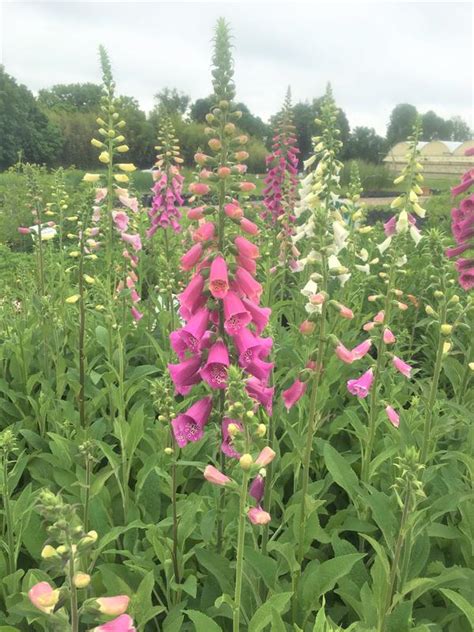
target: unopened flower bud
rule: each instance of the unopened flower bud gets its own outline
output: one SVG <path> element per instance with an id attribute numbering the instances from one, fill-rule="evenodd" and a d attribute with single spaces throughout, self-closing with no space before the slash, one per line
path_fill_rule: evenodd
<path id="1" fill-rule="evenodd" d="M 449 324 L 445 323 L 441 325 L 440 330 L 443 335 L 447 336 L 451 334 L 453 329 L 453 326 Z"/>
<path id="2" fill-rule="evenodd" d="M 244 454 L 240 457 L 239 462 L 240 465 L 243 470 L 249 470 L 253 463 L 253 459 L 251 455 L 247 453 L 245 454 Z"/>
<path id="3" fill-rule="evenodd" d="M 255 433 L 257 437 L 262 438 L 266 435 L 267 429 L 266 425 L 262 423 L 258 425 Z"/>
<path id="4" fill-rule="evenodd" d="M 169 447 L 167 447 L 164 449 L 164 453 L 168 455 L 172 455 L 174 451 L 173 448 Z"/>
<path id="5" fill-rule="evenodd" d="M 439 298 L 443 297 L 443 292 L 439 290 L 437 290 L 434 292 L 434 296 L 437 298 Z"/>
<path id="6" fill-rule="evenodd" d="M 452 347 L 452 343 L 448 341 L 446 341 L 443 343 L 443 347 L 442 351 L 443 355 L 447 355 L 451 349 Z"/>
<path id="7" fill-rule="evenodd" d="M 434 309 L 429 305 L 428 304 L 425 308 L 426 315 L 427 314 L 431 316 L 434 316 L 436 313 Z"/>
<path id="8" fill-rule="evenodd" d="M 41 557 L 44 559 L 49 559 L 54 557 L 58 557 L 58 555 L 57 551 L 53 546 L 49 545 L 45 545 L 42 550 L 41 553 Z"/>
<path id="9" fill-rule="evenodd" d="M 85 588 L 90 584 L 91 578 L 89 574 L 81 572 L 77 572 L 74 576 L 73 579 L 73 583 L 75 587 L 80 589 Z"/>
<path id="10" fill-rule="evenodd" d="M 240 431 L 240 429 L 238 425 L 234 423 L 230 423 L 227 428 L 228 432 L 231 437 L 235 437 Z"/>

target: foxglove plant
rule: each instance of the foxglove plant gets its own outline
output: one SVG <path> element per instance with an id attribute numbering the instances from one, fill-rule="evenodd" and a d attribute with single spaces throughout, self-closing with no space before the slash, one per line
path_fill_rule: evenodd
<path id="1" fill-rule="evenodd" d="M 369 388 L 364 397 L 370 394 L 368 408 L 368 438 L 362 447 L 362 456 L 361 477 L 363 481 L 370 481 L 370 466 L 377 427 L 378 409 L 382 400 L 379 393 L 380 379 L 387 365 L 387 359 L 391 358 L 393 367 L 405 377 L 409 377 L 408 365 L 387 350 L 397 340 L 391 330 L 393 308 L 404 312 L 409 305 L 400 300 L 402 292 L 396 288 L 397 270 L 405 265 L 407 259 L 404 253 L 406 236 L 408 232 L 416 245 L 422 237 L 416 225 L 415 216 L 424 217 L 426 211 L 419 205 L 419 196 L 422 192 L 420 185 L 423 181 L 422 166 L 419 162 L 418 142 L 421 129 L 419 119 L 415 124 L 413 133 L 409 138 L 409 151 L 407 155 L 407 165 L 395 180 L 396 184 L 405 183 L 405 191 L 392 202 L 391 207 L 400 211 L 384 224 L 386 240 L 377 246 L 381 255 L 389 260 L 383 264 L 389 269 L 388 275 L 385 271 L 379 273 L 386 283 L 385 296 L 375 295 L 370 298 L 375 302 L 383 299 L 383 306 L 371 320 L 362 327 L 367 332 L 373 332 L 374 343 L 377 351 L 375 364 L 368 370 L 372 372 Z M 386 410 L 389 421 L 394 425 L 398 426 L 398 419 Z M 351 389 L 351 384 L 357 383 L 357 379 L 348 381 L 348 391 L 360 397 L 359 393 Z M 388 404 L 391 411 L 393 402 Z"/>
<path id="2" fill-rule="evenodd" d="M 146 233 L 147 238 L 152 238 L 158 230 L 163 239 L 164 246 L 163 254 L 160 258 L 160 272 L 164 281 L 162 290 L 167 300 L 167 310 L 170 316 L 170 332 L 175 328 L 175 321 L 173 287 L 174 263 L 171 256 L 173 248 L 173 234 L 181 231 L 180 221 L 181 217 L 180 208 L 183 204 L 182 189 L 184 179 L 180 171 L 180 166 L 183 162 L 172 122 L 168 115 L 164 114 L 160 127 L 158 137 L 156 168 L 153 172 L 154 185 L 152 189 L 153 194 L 152 205 L 148 212 L 150 225 Z"/>
<path id="3" fill-rule="evenodd" d="M 178 233 L 181 229 L 179 221 L 181 217 L 180 208 L 183 204 L 182 189 L 184 179 L 180 172 L 180 166 L 183 162 L 173 124 L 169 116 L 164 115 L 158 135 L 158 145 L 154 148 L 158 150 L 156 169 L 152 172 L 155 183 L 152 189 L 153 195 L 152 206 L 148 213 L 151 223 L 147 233 L 148 238 L 152 237 L 159 228 L 165 229 L 169 228 Z"/>
<path id="4" fill-rule="evenodd" d="M 206 131 L 211 137 L 208 143 L 213 155 L 197 154 L 198 165 L 206 168 L 199 179 L 189 186 L 194 198 L 200 199 L 200 205 L 190 210 L 187 216 L 199 222 L 192 235 L 194 244 L 181 260 L 183 268 L 194 271 L 189 284 L 178 297 L 183 326 L 172 333 L 170 339 L 180 363 L 168 365 L 177 393 L 187 396 L 196 385 L 206 384 L 208 394 L 200 398 L 171 422 L 176 443 L 181 448 L 202 438 L 212 411 L 221 427 L 223 453 L 240 455 L 239 461 L 242 472 L 238 536 L 234 617 L 233 632 L 239 631 L 246 507 L 248 502 L 249 475 L 266 464 L 252 455 L 267 427 L 258 419 L 266 419 L 265 412 L 254 413 L 260 403 L 270 415 L 273 390 L 267 385 L 273 365 L 266 361 L 273 341 L 261 337 L 271 311 L 259 305 L 263 287 L 254 277 L 259 250 L 244 234 L 257 234 L 257 226 L 246 217 L 238 201 L 239 194 L 251 192 L 256 186 L 241 179 L 242 161 L 247 155 L 240 147 L 247 142 L 247 137 L 238 133 L 235 123 L 241 116 L 233 104 L 235 92 L 229 30 L 224 20 L 219 20 L 215 33 L 213 63 L 214 105 L 206 118 L 209 126 Z M 246 514 L 251 522 L 261 524 L 263 509 L 257 505 L 257 510 Z M 214 484 L 224 485 L 226 477 L 219 484 L 215 469 L 205 469 Z M 242 454 L 235 446 L 242 444 Z"/>
<path id="5" fill-rule="evenodd" d="M 119 632 L 135 632 L 132 619 L 126 613 L 131 599 L 126 595 L 118 595 L 113 597 L 87 598 L 86 591 L 91 583 L 90 569 L 94 566 L 88 561 L 87 571 L 82 569 L 98 541 L 98 534 L 94 531 L 85 532 L 77 517 L 74 507 L 64 502 L 61 497 L 47 490 L 41 490 L 39 497 L 38 510 L 47 524 L 48 540 L 40 553 L 46 570 L 52 574 L 57 582 L 59 577 L 64 576 L 64 582 L 60 589 L 54 587 L 47 581 L 42 581 L 31 586 L 28 595 L 30 602 L 44 615 L 51 629 L 68 629 L 72 632 L 78 632 L 81 628 L 81 615 L 94 613 L 98 617 L 102 615 L 115 618 L 93 629 L 102 631 L 113 630 Z"/>
<path id="6" fill-rule="evenodd" d="M 263 193 L 265 210 L 262 214 L 263 219 L 278 230 L 277 238 L 280 243 L 279 261 L 285 268 L 288 264 L 294 265 L 293 259 L 289 259 L 292 250 L 290 238 L 293 233 L 295 220 L 294 209 L 297 197 L 298 175 L 298 150 L 291 101 L 291 92 L 289 87 L 282 110 L 277 116 L 275 123 L 275 133 L 273 137 L 272 151 L 266 158 L 267 171 Z"/>
<path id="7" fill-rule="evenodd" d="M 310 363 L 302 372 L 293 386 L 282 394 L 288 409 L 307 391 L 306 382 L 310 381 L 308 424 L 306 431 L 306 442 L 302 457 L 303 465 L 302 473 L 297 560 L 301 564 L 303 560 L 307 514 L 307 494 L 309 485 L 311 456 L 314 436 L 320 419 L 318 411 L 317 401 L 322 372 L 326 357 L 328 308 L 334 308 L 342 318 L 352 319 L 353 315 L 350 309 L 339 303 L 329 299 L 329 283 L 331 276 L 338 277 L 347 274 L 347 270 L 337 266 L 331 266 L 330 258 L 334 256 L 335 234 L 333 230 L 333 223 L 338 221 L 339 212 L 335 203 L 338 199 L 341 164 L 337 157 L 342 145 L 335 122 L 337 110 L 330 86 L 328 86 L 321 110 L 322 135 L 314 138 L 314 155 L 304 163 L 307 170 L 318 160 L 317 168 L 309 173 L 302 181 L 301 198 L 296 214 L 307 218 L 297 229 L 293 239 L 295 243 L 305 238 L 310 244 L 309 254 L 299 261 L 299 270 L 303 270 L 307 265 L 317 266 L 317 272 L 313 272 L 301 292 L 308 300 L 306 307 L 309 318 L 304 327 L 304 332 L 311 336 L 315 333 L 316 343 L 315 348 L 310 351 Z M 294 576 L 295 591 L 299 576 Z"/>
<path id="8" fill-rule="evenodd" d="M 107 167 L 105 186 L 96 189 L 96 205 L 92 219 L 100 228 L 105 241 L 106 270 L 110 281 L 110 287 L 115 287 L 118 293 L 127 290 L 131 301 L 131 313 L 136 322 L 144 316 L 138 309 L 137 305 L 141 299 L 137 289 L 138 254 L 142 248 L 141 237 L 137 229 L 138 200 L 129 194 L 127 187 L 129 180 L 129 174 L 137 169 L 133 164 L 117 162 L 118 157 L 129 150 L 121 131 L 127 124 L 121 117 L 118 110 L 119 102 L 115 95 L 115 88 L 110 61 L 104 48 L 100 46 L 100 55 L 103 78 L 103 95 L 101 99 L 102 116 L 97 119 L 97 123 L 101 126 L 98 131 L 103 140 L 93 138 L 91 144 L 101 150 L 98 160 Z M 117 234 L 125 245 L 122 254 L 124 263 L 120 278 L 117 285 L 114 253 Z M 85 174 L 84 180 L 90 182 L 99 182 L 101 178 L 98 174 Z M 94 240 L 90 240 L 89 248 L 96 248 L 100 245 Z M 127 214 L 131 211 L 132 215 Z"/>
<path id="9" fill-rule="evenodd" d="M 471 191 L 474 184 L 474 169 L 471 169 L 464 174 L 460 183 L 451 189 L 452 196 L 456 197 L 464 193 L 468 194 L 460 200 L 457 208 L 453 208 L 451 212 L 452 221 L 451 226 L 453 236 L 457 245 L 446 250 L 446 255 L 450 258 L 456 258 L 456 267 L 458 274 L 459 283 L 464 290 L 468 292 L 474 289 L 474 192 Z M 474 150 L 468 150 L 465 155 L 470 155 L 474 154 Z"/>

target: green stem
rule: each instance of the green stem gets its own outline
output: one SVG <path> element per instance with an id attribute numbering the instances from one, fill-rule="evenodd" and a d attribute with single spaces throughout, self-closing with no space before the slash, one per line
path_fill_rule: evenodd
<path id="1" fill-rule="evenodd" d="M 249 478 L 248 472 L 244 470 L 243 475 L 242 484 L 240 494 L 237 550 L 236 567 L 235 592 L 234 597 L 233 622 L 233 632 L 240 632 L 240 623 L 241 601 L 242 588 L 243 570 L 246 521 L 245 509 L 247 497 L 247 490 Z"/>
<path id="2" fill-rule="evenodd" d="M 175 459 L 172 464 L 171 472 L 172 478 L 172 495 L 171 499 L 172 503 L 173 531 L 173 565 L 174 579 L 176 584 L 180 583 L 179 561 L 178 556 L 178 526 L 177 503 L 177 465 Z M 175 443 L 174 449 L 176 453 L 177 446 Z"/>
<path id="3" fill-rule="evenodd" d="M 87 532 L 88 530 L 89 517 L 90 503 L 91 479 L 92 473 L 92 456 L 87 449 L 86 455 L 85 482 L 84 514 L 84 531 Z"/>
<path id="4" fill-rule="evenodd" d="M 408 484 L 404 501 L 403 511 L 400 524 L 399 532 L 396 544 L 390 572 L 389 583 L 384 606 L 380 616 L 378 625 L 377 632 L 385 632 L 385 624 L 386 618 L 391 608 L 396 587 L 398 567 L 403 546 L 406 534 L 406 525 L 410 510 L 411 488 L 409 484 Z"/>
<path id="5" fill-rule="evenodd" d="M 391 265 L 386 295 L 384 305 L 384 318 L 377 348 L 377 357 L 372 386 L 370 394 L 369 405 L 368 434 L 368 438 L 365 450 L 362 450 L 361 480 L 365 482 L 370 482 L 370 469 L 377 425 L 378 405 L 378 384 L 380 376 L 383 372 L 385 364 L 385 350 L 386 346 L 383 339 L 383 332 L 386 327 L 389 327 L 390 321 L 392 302 L 392 290 L 394 286 L 396 274 L 396 263 L 393 258 Z"/>
<path id="6" fill-rule="evenodd" d="M 429 455 L 432 424 L 434 409 L 438 391 L 439 380 L 441 372 L 443 357 L 443 348 L 445 339 L 439 329 L 437 351 L 434 370 L 426 411 L 424 423 L 423 440 L 420 459 L 421 463 L 426 463 Z M 440 313 L 440 324 L 445 322 L 447 307 L 446 302 L 444 302 Z"/>
<path id="7" fill-rule="evenodd" d="M 6 531 L 8 550 L 7 563 L 8 575 L 13 574 L 16 570 L 16 560 L 13 527 L 13 520 L 10 503 L 10 497 L 8 481 L 8 463 L 7 456 L 5 453 L 3 460 L 3 488 L 3 501 L 5 513 Z"/>
<path id="8" fill-rule="evenodd" d="M 310 398 L 308 425 L 303 460 L 302 481 L 299 520 L 298 555 L 297 558 L 301 566 L 304 556 L 305 531 L 307 518 L 306 511 L 306 497 L 309 485 L 311 455 L 312 451 L 314 436 L 317 426 L 317 421 L 318 415 L 316 409 L 317 397 L 321 378 L 322 368 L 326 345 L 325 334 L 327 303 L 326 300 L 323 304 L 321 314 L 317 357 Z M 323 292 L 327 292 L 328 279 L 327 276 L 327 264 L 326 255 L 322 253 L 322 259 L 321 263 L 323 276 L 321 288 Z M 301 571 L 301 567 L 298 574 L 298 576 Z"/>
<path id="9" fill-rule="evenodd" d="M 74 554 L 70 537 L 67 534 L 67 543 L 70 555 L 68 567 L 68 571 L 70 594 L 71 618 L 71 632 L 79 632 L 79 624 L 78 607 L 77 590 L 74 584 L 75 564 Z"/>
<path id="10" fill-rule="evenodd" d="M 79 273 L 78 286 L 80 299 L 79 300 L 79 387 L 79 409 L 80 425 L 83 430 L 86 426 L 85 405 L 85 322 L 86 316 L 84 294 L 84 238 L 82 235 L 80 245 Z"/>

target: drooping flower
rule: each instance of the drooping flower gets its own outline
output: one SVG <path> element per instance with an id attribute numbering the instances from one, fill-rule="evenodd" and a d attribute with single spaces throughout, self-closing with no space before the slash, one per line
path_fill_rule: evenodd
<path id="1" fill-rule="evenodd" d="M 269 387 L 265 384 L 261 382 L 258 378 L 252 377 L 246 382 L 246 389 L 250 397 L 258 401 L 265 409 L 268 415 L 272 415 L 272 407 L 274 392 L 274 387 Z"/>
<path id="2" fill-rule="evenodd" d="M 262 500 L 264 495 L 265 487 L 265 479 L 259 473 L 254 479 L 251 484 L 249 488 L 249 495 L 254 498 L 258 505 Z"/>
<path id="3" fill-rule="evenodd" d="M 272 462 L 276 455 L 275 451 L 267 445 L 266 447 L 262 449 L 259 455 L 255 461 L 255 464 L 262 467 L 266 467 L 270 463 Z"/>
<path id="4" fill-rule="evenodd" d="M 411 376 L 412 367 L 396 356 L 395 355 L 392 359 L 393 366 L 402 374 L 408 378 L 412 377 Z"/>
<path id="5" fill-rule="evenodd" d="M 177 392 L 182 395 L 186 395 L 190 392 L 192 385 L 198 384 L 201 380 L 200 368 L 201 366 L 201 354 L 196 355 L 184 360 L 178 364 L 168 364 L 168 369 L 175 386 Z"/>
<path id="6" fill-rule="evenodd" d="M 259 525 L 259 526 L 268 524 L 271 520 L 271 515 L 260 507 L 253 507 L 248 510 L 247 515 L 251 523 L 255 525 Z"/>
<path id="7" fill-rule="evenodd" d="M 282 393 L 286 409 L 290 410 L 293 406 L 304 394 L 308 385 L 297 378 L 294 383 L 287 389 Z"/>
<path id="8" fill-rule="evenodd" d="M 399 415 L 392 406 L 388 405 L 387 405 L 385 409 L 385 411 L 389 420 L 392 424 L 393 426 L 397 428 L 399 427 L 400 419 Z"/>
<path id="9" fill-rule="evenodd" d="M 353 348 L 351 352 L 354 357 L 354 359 L 360 359 L 366 355 L 370 349 L 372 345 L 372 340 L 368 339 Z"/>
<path id="10" fill-rule="evenodd" d="M 117 595 L 119 596 L 97 598 L 96 601 L 98 609 L 101 613 L 111 616 L 117 616 L 122 614 L 126 612 L 129 606 L 130 598 L 126 595 Z"/>
<path id="11" fill-rule="evenodd" d="M 262 293 L 263 289 L 260 283 L 254 279 L 248 271 L 241 267 L 237 267 L 234 279 L 235 288 L 240 295 L 247 298 L 252 301 L 258 302 Z"/>
<path id="12" fill-rule="evenodd" d="M 212 407 L 212 398 L 209 396 L 197 401 L 184 413 L 180 414 L 171 422 L 175 439 L 179 447 L 184 447 L 190 442 L 195 442 L 201 439 L 204 433 L 204 427 L 208 420 Z"/>
<path id="13" fill-rule="evenodd" d="M 392 344 L 396 342 L 396 338 L 392 332 L 389 328 L 385 328 L 383 332 L 383 340 L 385 344 Z"/>
<path id="14" fill-rule="evenodd" d="M 189 320 L 199 309 L 204 307 L 206 300 L 205 296 L 203 295 L 204 283 L 204 278 L 199 274 L 195 274 L 192 278 L 188 285 L 182 293 L 178 294 L 178 299 L 180 303 L 180 314 L 185 320 Z"/>
<path id="15" fill-rule="evenodd" d="M 271 308 L 257 306 L 253 301 L 243 298 L 242 301 L 243 305 L 250 315 L 253 326 L 254 324 L 257 335 L 261 334 L 265 328 L 268 322 L 269 318 L 271 314 Z"/>
<path id="16" fill-rule="evenodd" d="M 142 245 L 140 235 L 138 234 L 130 234 L 123 232 L 122 231 L 121 236 L 122 240 L 127 243 L 132 247 L 134 251 L 138 252 L 142 249 Z"/>
<path id="17" fill-rule="evenodd" d="M 226 388 L 227 382 L 227 371 L 230 363 L 228 351 L 226 345 L 222 340 L 218 340 L 210 349 L 207 361 L 200 373 L 203 379 L 213 388 L 218 389 L 222 389 Z"/>
<path id="18" fill-rule="evenodd" d="M 201 257 L 203 252 L 203 248 L 201 243 L 197 243 L 188 250 L 180 259 L 181 267 L 184 270 L 191 270 L 199 261 Z"/>
<path id="19" fill-rule="evenodd" d="M 210 268 L 209 289 L 213 297 L 221 300 L 226 296 L 229 289 L 229 285 L 227 265 L 223 257 L 219 255 L 213 261 Z"/>
<path id="20" fill-rule="evenodd" d="M 202 307 L 193 315 L 185 326 L 180 330 L 179 335 L 189 351 L 195 354 L 198 350 L 199 343 L 203 336 L 207 328 L 209 321 L 210 313 L 208 309 L 204 307 Z"/>
<path id="21" fill-rule="evenodd" d="M 134 627 L 133 620 L 129 615 L 123 614 L 117 618 L 112 620 L 97 627 L 95 627 L 93 632 L 136 632 L 136 628 Z"/>
<path id="22" fill-rule="evenodd" d="M 212 465 L 207 465 L 204 471 L 204 476 L 207 481 L 215 485 L 224 486 L 232 481 L 232 479 L 225 475 Z"/>
<path id="23" fill-rule="evenodd" d="M 249 324 L 252 318 L 251 313 L 246 308 L 243 302 L 233 291 L 230 291 L 225 294 L 223 301 L 224 319 L 224 326 L 226 333 L 232 336 L 236 334 Z"/>
<path id="24" fill-rule="evenodd" d="M 348 350 L 342 343 L 340 343 L 335 347 L 335 352 L 339 359 L 346 363 L 347 364 L 351 364 L 355 359 L 355 357 L 353 351 Z"/>
<path id="25" fill-rule="evenodd" d="M 245 368 L 258 359 L 267 357 L 270 352 L 273 342 L 271 338 L 262 338 L 255 336 L 248 328 L 242 328 L 234 337 L 234 341 L 239 354 L 239 364 Z"/>
<path id="26" fill-rule="evenodd" d="M 51 614 L 59 600 L 59 589 L 53 589 L 48 582 L 44 581 L 36 584 L 28 591 L 28 596 L 32 604 L 41 611 L 47 614 Z"/>
<path id="27" fill-rule="evenodd" d="M 372 367 L 363 374 L 363 375 L 356 379 L 352 379 L 347 382 L 347 387 L 350 393 L 357 396 L 359 398 L 364 398 L 368 395 L 373 382 L 374 377 Z"/>

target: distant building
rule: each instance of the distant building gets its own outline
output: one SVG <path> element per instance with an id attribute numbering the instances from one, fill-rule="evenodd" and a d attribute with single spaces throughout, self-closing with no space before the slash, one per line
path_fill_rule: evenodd
<path id="1" fill-rule="evenodd" d="M 447 176 L 460 175 L 470 168 L 474 168 L 474 156 L 465 156 L 465 151 L 474 147 L 474 140 L 461 142 L 434 140 L 429 142 L 418 142 L 418 148 L 420 151 L 420 161 L 424 167 L 424 174 L 431 176 L 438 176 L 442 177 Z M 392 172 L 399 173 L 407 162 L 408 142 L 399 142 L 388 153 L 383 161 Z"/>

